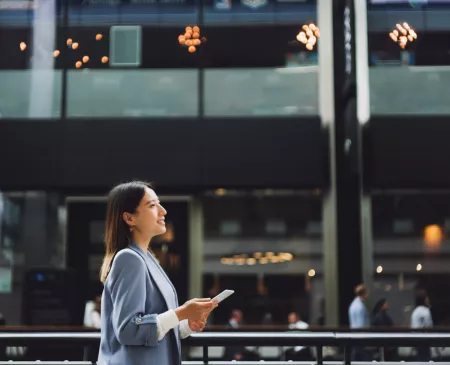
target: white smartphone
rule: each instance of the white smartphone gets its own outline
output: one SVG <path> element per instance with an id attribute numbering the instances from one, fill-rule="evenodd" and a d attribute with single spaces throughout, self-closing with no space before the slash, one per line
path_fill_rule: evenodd
<path id="1" fill-rule="evenodd" d="M 213 301 L 216 300 L 220 303 L 222 301 L 233 294 L 234 292 L 234 290 L 225 290 L 212 299 Z"/>

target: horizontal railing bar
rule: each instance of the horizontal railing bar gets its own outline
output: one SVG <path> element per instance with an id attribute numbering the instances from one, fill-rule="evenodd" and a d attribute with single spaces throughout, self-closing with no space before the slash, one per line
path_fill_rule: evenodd
<path id="1" fill-rule="evenodd" d="M 259 332 L 218 332 L 214 333 L 207 332 L 203 333 L 193 333 L 187 340 L 187 344 L 194 346 L 219 346 L 237 344 L 255 346 L 296 346 L 300 345 L 321 346 L 327 346 L 338 345 L 336 338 L 335 333 L 331 332 L 316 333 L 300 332 L 287 332 L 283 333 L 275 332 L 267 332 L 263 333 Z"/>
<path id="2" fill-rule="evenodd" d="M 17 365 L 93 365 L 93 363 L 88 361 L 0 361 L 0 365 L 8 365 L 12 364 Z"/>
<path id="3" fill-rule="evenodd" d="M 100 332 L 43 332 L 26 332 L 20 333 L 0 332 L 0 339 L 9 338 L 15 338 L 38 339 L 44 338 L 47 339 L 76 339 L 88 340 L 91 339 L 100 339 Z"/>
<path id="4" fill-rule="evenodd" d="M 276 347 L 283 346 L 358 346 L 362 345 L 383 346 L 416 346 L 420 345 L 439 346 L 450 346 L 450 333 L 389 333 L 359 332 L 355 333 L 329 332 L 272 332 L 205 332 L 192 334 L 187 340 L 187 345 L 200 347 L 211 346 L 243 345 L 248 346 L 272 346 Z M 0 345 L 20 345 L 24 346 L 36 343 L 41 344 L 47 342 L 70 343 L 76 345 L 90 345 L 98 344 L 100 337 L 100 332 L 30 332 L 26 333 L 6 332 L 0 332 Z"/>
<path id="5" fill-rule="evenodd" d="M 241 333 L 234 333 L 226 332 L 224 333 L 196 333 L 191 335 L 188 339 L 188 344 L 195 346 L 223 346 L 237 344 L 243 345 L 264 346 L 344 346 L 365 345 L 382 346 L 387 344 L 391 346 L 410 346 L 421 345 L 450 346 L 450 333 L 352 333 L 310 333 L 306 332 L 288 333 L 259 333 L 255 332 Z"/>
<path id="6" fill-rule="evenodd" d="M 317 365 L 317 361 L 243 361 L 209 361 L 207 365 L 262 365 Z M 95 365 L 95 363 L 83 361 L 0 361 L 0 365 L 77 365 Z M 405 365 L 405 362 L 389 362 L 365 361 L 367 362 L 359 361 L 352 361 L 352 365 Z M 200 361 L 183 361 L 181 365 L 204 365 L 204 362 Z M 343 361 L 324 361 L 322 365 L 343 365 Z M 408 365 L 423 365 L 423 362 L 407 362 Z M 440 365 L 450 365 L 450 362 L 436 362 Z M 427 363 L 434 363 L 433 361 Z"/>
<path id="7" fill-rule="evenodd" d="M 304 361 L 300 362 L 290 361 L 278 361 L 280 362 L 272 361 L 232 361 L 234 362 L 226 361 L 208 361 L 208 365 L 273 365 L 317 365 L 317 363 L 314 359 L 313 361 Z M 354 365 L 424 365 L 423 362 L 385 362 L 369 361 L 365 362 L 359 361 L 352 361 L 351 364 Z M 345 361 L 324 361 L 322 365 L 343 365 Z M 190 364 L 183 362 L 183 365 L 204 365 L 203 361 Z M 450 365 L 450 362 L 436 362 L 436 364 L 441 365 Z M 433 361 L 425 363 L 427 364 L 434 363 Z"/>

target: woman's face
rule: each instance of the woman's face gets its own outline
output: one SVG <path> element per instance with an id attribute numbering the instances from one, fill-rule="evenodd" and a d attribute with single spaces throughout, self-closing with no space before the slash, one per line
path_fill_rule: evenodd
<path id="1" fill-rule="evenodd" d="M 168 213 L 161 205 L 157 196 L 153 189 L 147 187 L 145 194 L 136 210 L 136 213 L 132 214 L 133 228 L 146 237 L 152 237 L 166 233 L 165 215 Z"/>
<path id="2" fill-rule="evenodd" d="M 386 311 L 388 310 L 388 303 L 389 302 L 385 301 L 382 306 L 381 309 L 381 310 Z"/>

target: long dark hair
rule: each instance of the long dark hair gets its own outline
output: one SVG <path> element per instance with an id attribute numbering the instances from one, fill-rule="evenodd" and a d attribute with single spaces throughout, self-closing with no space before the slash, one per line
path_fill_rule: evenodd
<path id="1" fill-rule="evenodd" d="M 124 212 L 131 213 L 135 213 L 137 208 L 145 194 L 146 187 L 151 187 L 150 183 L 139 181 L 134 181 L 118 185 L 109 192 L 107 205 L 106 222 L 104 240 L 106 252 L 104 258 L 100 273 L 100 280 L 104 284 L 111 268 L 112 262 L 116 254 L 130 244 L 131 240 L 130 231 L 128 226 L 122 217 Z"/>

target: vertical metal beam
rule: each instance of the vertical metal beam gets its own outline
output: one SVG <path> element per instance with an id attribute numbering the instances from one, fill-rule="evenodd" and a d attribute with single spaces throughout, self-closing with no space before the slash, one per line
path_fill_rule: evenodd
<path id="1" fill-rule="evenodd" d="M 197 117 L 204 118 L 205 114 L 204 98 L 205 93 L 204 92 L 204 76 L 205 78 L 204 71 L 205 73 L 204 66 L 204 52 L 203 50 L 204 46 L 200 46 L 198 49 L 198 53 L 199 57 L 198 58 L 199 61 L 197 73 L 198 71 L 198 113 Z M 203 31 L 204 25 L 204 0 L 198 0 L 199 9 L 198 18 L 198 23 Z"/>
<path id="2" fill-rule="evenodd" d="M 330 2 L 323 1 L 318 3 L 319 26 L 321 30 L 319 65 L 321 103 L 328 102 L 332 107 L 332 111 L 324 104 L 320 109 L 323 122 L 329 133 L 330 143 L 330 188 L 325 197 L 324 204 L 324 229 L 326 277 L 327 315 L 327 324 L 339 324 L 343 325 L 348 323 L 348 307 L 354 296 L 353 289 L 355 285 L 363 281 L 363 269 L 362 258 L 369 256 L 363 253 L 362 240 L 363 236 L 362 197 L 361 125 L 358 118 L 356 65 L 355 36 L 358 32 L 355 28 L 355 3 L 365 0 L 334 0 Z M 366 98 L 361 101 L 361 105 L 367 105 L 367 93 Z M 326 92 L 333 94 L 332 104 Z M 334 303 L 330 303 L 330 297 Z"/>
<path id="3" fill-rule="evenodd" d="M 56 17 L 57 6 L 55 0 L 35 0 L 33 26 L 31 66 L 30 70 L 31 74 L 29 93 L 28 118 L 51 118 L 53 115 L 53 103 L 55 71 L 54 66 L 55 61 L 53 55 L 56 43 Z"/>
<path id="4" fill-rule="evenodd" d="M 318 0 L 317 7 L 318 23 L 321 33 L 321 37 L 318 43 L 319 63 L 319 70 L 318 74 L 319 82 L 319 109 L 323 127 L 328 132 L 330 157 L 329 158 L 329 167 L 330 185 L 328 191 L 324 194 L 323 201 L 322 217 L 323 221 L 323 247 L 325 300 L 325 324 L 334 326 L 338 324 L 338 272 L 337 249 L 336 192 L 336 177 L 335 148 L 334 127 L 335 119 L 334 110 L 335 96 L 333 92 L 334 84 L 334 75 L 333 64 L 334 60 L 333 43 L 333 14 L 331 4 L 329 0 Z"/>
<path id="5" fill-rule="evenodd" d="M 65 47 L 62 53 L 62 78 L 61 83 L 60 118 L 64 120 L 67 116 L 67 111 L 68 79 L 68 74 L 69 60 L 68 53 Z M 61 32 L 63 35 L 63 42 L 65 42 L 68 37 L 69 31 L 69 0 L 61 0 L 62 4 L 63 17 L 62 18 Z"/>
<path id="6" fill-rule="evenodd" d="M 360 125 L 357 119 L 357 101 L 356 80 L 355 25 L 354 21 L 355 9 L 353 0 L 333 0 L 334 19 L 333 30 L 335 58 L 334 60 L 335 80 L 334 90 L 336 99 L 335 108 L 336 173 L 338 237 L 339 285 L 339 313 L 341 325 L 348 324 L 348 307 L 354 297 L 354 287 L 363 281 L 361 210 L 362 186 Z"/>
<path id="7" fill-rule="evenodd" d="M 193 198 L 189 205 L 189 298 L 201 297 L 203 294 L 203 277 L 204 255 L 204 230 L 203 207 L 202 202 L 198 199 Z"/>
<path id="8" fill-rule="evenodd" d="M 355 26 L 355 42 L 356 66 L 357 107 L 357 117 L 360 124 L 364 124 L 368 122 L 370 118 L 370 90 L 369 67 L 368 35 L 367 12 L 367 7 L 366 0 L 354 0 Z"/>
<path id="9" fill-rule="evenodd" d="M 354 4 L 355 20 L 355 41 L 356 69 L 357 110 L 357 117 L 359 125 L 359 150 L 360 156 L 364 155 L 362 146 L 363 140 L 363 136 L 362 131 L 365 125 L 370 119 L 370 89 L 368 37 L 367 10 L 367 5 L 365 0 L 355 0 Z M 372 209 L 370 193 L 362 188 L 361 207 L 362 252 L 363 276 L 363 281 L 368 287 L 372 287 L 374 268 L 374 264 L 372 222 Z"/>

